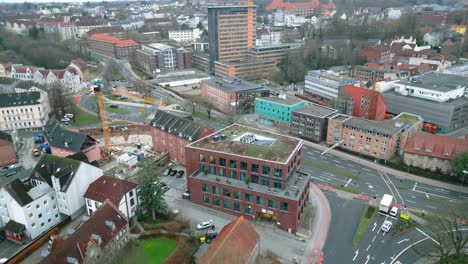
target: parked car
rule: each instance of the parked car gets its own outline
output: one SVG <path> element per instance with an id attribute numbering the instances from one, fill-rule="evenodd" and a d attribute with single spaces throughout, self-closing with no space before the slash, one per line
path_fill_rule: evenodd
<path id="1" fill-rule="evenodd" d="M 40 135 L 35 136 L 33 138 L 33 142 L 36 143 L 42 143 L 44 140 L 44 136 Z"/>
<path id="2" fill-rule="evenodd" d="M 385 221 L 381 227 L 381 230 L 386 233 L 389 232 L 392 226 L 392 222 L 391 222 L 387 220 L 388 221 Z"/>
<path id="3" fill-rule="evenodd" d="M 108 106 L 110 107 L 108 108 L 116 108 L 114 109 L 118 108 L 118 106 L 113 104 Z"/>
<path id="4" fill-rule="evenodd" d="M 68 122 L 71 120 L 68 118 L 64 117 L 59 121 L 64 122 Z"/>
<path id="5" fill-rule="evenodd" d="M 178 171 L 176 170 L 172 170 L 169 175 L 171 176 L 175 176 L 176 175 Z"/>
<path id="6" fill-rule="evenodd" d="M 127 100 L 128 98 L 124 96 L 122 96 L 121 95 L 120 100 L 124 101 L 122 100 Z"/>
<path id="7" fill-rule="evenodd" d="M 392 207 L 389 213 L 390 215 L 396 217 L 398 213 L 398 208 L 396 207 Z"/>
<path id="8" fill-rule="evenodd" d="M 163 172 L 164 177 L 165 176 L 169 176 L 169 174 L 173 171 L 171 170 L 173 169 L 169 168 L 167 169 Z"/>
<path id="9" fill-rule="evenodd" d="M 215 229 L 215 227 L 212 220 L 208 220 L 210 221 L 205 221 L 200 223 L 200 224 L 197 225 L 197 230 L 202 230 L 210 228 L 213 230 Z"/>
<path id="10" fill-rule="evenodd" d="M 66 113 L 64 116 L 64 118 L 69 118 L 70 119 L 74 118 L 74 115 L 70 113 Z"/>
<path id="11" fill-rule="evenodd" d="M 182 170 L 178 171 L 178 172 L 176 176 L 176 178 L 180 178 L 183 177 L 184 173 L 184 172 L 185 171 Z"/>
<path id="12" fill-rule="evenodd" d="M 119 98 L 122 96 L 118 94 L 114 94 L 113 93 L 114 97 Z"/>
<path id="13" fill-rule="evenodd" d="M 122 127 L 121 130 L 124 131 L 128 131 L 128 127 Z"/>
<path id="14" fill-rule="evenodd" d="M 40 156 L 40 152 L 39 149 L 34 149 L 33 152 L 34 157 L 36 157 Z"/>

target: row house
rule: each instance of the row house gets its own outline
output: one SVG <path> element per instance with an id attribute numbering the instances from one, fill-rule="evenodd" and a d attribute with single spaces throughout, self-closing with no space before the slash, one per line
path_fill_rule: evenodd
<path id="1" fill-rule="evenodd" d="M 103 22 L 98 21 L 94 21 L 90 20 L 92 21 L 80 21 L 60 24 L 58 27 L 58 31 L 61 39 L 64 40 L 77 39 L 81 38 L 88 32 L 94 29 L 104 27 L 108 27 L 109 25 Z"/>
<path id="2" fill-rule="evenodd" d="M 12 32 L 19 35 L 27 35 L 30 29 L 36 27 L 36 22 L 29 21 L 25 20 L 14 20 L 12 21 L 6 21 L 5 23 L 5 27 L 6 31 Z"/>

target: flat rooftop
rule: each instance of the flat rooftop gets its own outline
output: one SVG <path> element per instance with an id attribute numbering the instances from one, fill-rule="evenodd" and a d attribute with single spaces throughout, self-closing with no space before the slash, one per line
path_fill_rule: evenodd
<path id="1" fill-rule="evenodd" d="M 232 155 L 243 156 L 256 159 L 266 160 L 279 163 L 286 163 L 296 149 L 302 145 L 302 140 L 291 137 L 269 132 L 238 124 L 234 124 L 188 145 L 188 147 L 213 151 Z M 216 141 L 216 136 L 218 137 Z"/>
<path id="2" fill-rule="evenodd" d="M 331 119 L 341 121 L 345 121 L 345 120 L 350 118 L 351 116 L 346 115 L 342 114 L 338 114 L 340 113 L 337 114 L 329 118 Z"/>
<path id="3" fill-rule="evenodd" d="M 338 110 L 330 108 L 316 104 L 310 103 L 306 103 L 303 109 L 295 110 L 294 112 L 302 113 L 302 114 L 314 116 L 318 117 L 322 117 L 322 118 L 334 113 L 338 112 Z"/>
<path id="4" fill-rule="evenodd" d="M 438 73 L 434 72 L 430 72 L 423 75 L 418 76 L 396 82 L 398 84 L 408 85 L 411 86 L 418 87 L 430 90 L 442 92 L 447 92 L 451 91 L 455 89 L 459 86 L 464 87 L 468 87 L 468 77 L 459 76 L 455 77 L 451 74 Z"/>
<path id="5" fill-rule="evenodd" d="M 265 193 L 277 197 L 284 198 L 292 200 L 298 200 L 300 195 L 308 182 L 309 175 L 305 173 L 301 172 L 291 172 L 286 182 L 286 187 L 284 190 L 279 188 L 270 187 L 259 184 L 251 184 L 247 185 L 244 181 L 228 178 L 224 178 L 216 175 L 210 174 L 205 175 L 197 171 L 189 177 L 201 178 L 200 179 L 214 183 L 219 184 L 219 183 L 240 188 L 245 190 L 251 192 Z M 229 183 L 225 182 L 229 179 Z"/>
<path id="6" fill-rule="evenodd" d="M 295 97 L 290 96 L 286 96 L 284 99 L 276 96 L 272 96 L 268 97 L 256 98 L 256 100 L 260 100 L 272 102 L 285 105 L 292 106 L 305 101 L 302 100 Z"/>
<path id="7" fill-rule="evenodd" d="M 418 122 L 422 119 L 418 116 L 406 113 L 402 113 L 391 119 L 389 119 L 382 121 L 377 121 L 354 117 L 348 120 L 344 123 L 345 125 L 371 131 L 377 133 L 385 134 L 390 136 L 395 134 L 402 130 L 403 128 L 412 126 Z"/>
<path id="8" fill-rule="evenodd" d="M 204 80 L 204 82 L 228 92 L 239 92 L 253 90 L 261 89 L 264 87 L 263 86 L 256 84 L 237 78 L 221 78 L 213 77 L 213 78 L 206 80 Z"/>

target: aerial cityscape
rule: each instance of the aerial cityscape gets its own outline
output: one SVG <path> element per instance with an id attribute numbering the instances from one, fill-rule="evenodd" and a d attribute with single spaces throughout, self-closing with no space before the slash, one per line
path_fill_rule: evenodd
<path id="1" fill-rule="evenodd" d="M 29 1 L 0 0 L 0 264 L 137 264 L 468 264 L 468 0 L 257 0 Z"/>

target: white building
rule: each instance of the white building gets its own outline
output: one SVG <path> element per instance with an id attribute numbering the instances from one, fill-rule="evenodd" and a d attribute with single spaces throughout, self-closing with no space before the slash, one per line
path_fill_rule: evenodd
<path id="1" fill-rule="evenodd" d="M 24 93 L 11 93 L 3 94 L 0 98 L 0 131 L 11 130 L 18 130 L 29 131 L 38 130 L 47 123 L 50 110 L 49 100 L 47 94 L 43 91 L 35 90 L 35 91 Z"/>
<path id="2" fill-rule="evenodd" d="M 305 84 L 304 88 L 306 93 L 320 96 L 324 98 L 331 99 L 338 97 L 339 89 L 344 86 L 349 85 L 358 86 L 358 82 L 352 78 L 345 78 L 341 76 L 337 73 L 332 71 L 318 70 L 312 70 L 314 71 L 309 71 L 305 77 Z"/>
<path id="3" fill-rule="evenodd" d="M 400 8 L 387 8 L 385 11 L 385 12 L 387 19 L 394 20 L 399 20 L 403 13 L 403 10 Z"/>
<path id="4" fill-rule="evenodd" d="M 137 184 L 124 180 L 122 180 L 106 175 L 97 179 L 97 180 L 90 184 L 84 196 L 88 215 L 90 215 L 100 207 L 108 198 L 119 210 L 123 214 L 129 219 L 136 215 L 136 211 L 138 207 L 139 202 L 137 194 Z"/>
<path id="5" fill-rule="evenodd" d="M 174 40 L 177 42 L 193 42 L 201 36 L 202 32 L 200 29 L 196 28 L 195 28 L 191 30 L 176 30 L 170 31 L 168 32 L 169 38 Z"/>

